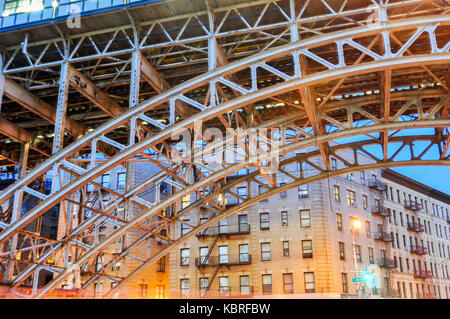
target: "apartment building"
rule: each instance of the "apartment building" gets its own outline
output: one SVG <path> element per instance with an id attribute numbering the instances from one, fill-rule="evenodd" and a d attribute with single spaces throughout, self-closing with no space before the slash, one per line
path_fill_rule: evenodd
<path id="1" fill-rule="evenodd" d="M 397 292 L 398 297 L 405 298 L 450 298 L 450 278 L 448 268 L 448 264 L 450 253 L 450 218 L 449 214 L 450 202 L 450 196 L 396 172 L 392 170 L 383 170 L 382 176 L 387 185 L 384 204 L 386 208 L 390 211 L 389 226 L 393 239 L 392 244 L 392 250 L 394 262 L 394 288 Z"/>
<path id="2" fill-rule="evenodd" d="M 289 190 L 261 201 L 221 221 L 218 225 L 210 227 L 184 243 L 177 250 L 170 254 L 169 297 L 278 296 L 301 298 L 328 298 L 353 297 L 359 294 L 369 296 L 387 296 L 392 294 L 393 273 L 391 243 L 393 239 L 388 231 L 388 215 L 382 210 L 384 199 L 384 185 L 381 181 L 381 170 L 357 172 L 318 181 Z M 290 174 L 300 177 L 300 170 L 306 177 L 314 174 L 316 162 L 291 164 L 283 169 Z M 242 198 L 260 192 L 264 176 L 257 181 L 239 185 L 234 191 Z M 365 272 L 370 272 L 376 280 L 370 286 L 351 281 Z M 207 213 L 200 217 L 193 214 L 185 219 L 186 224 L 196 225 L 208 219 Z M 331 158 L 331 166 L 334 170 L 346 167 L 344 162 L 336 158 Z M 277 173 L 277 182 L 281 185 L 288 182 L 285 175 Z M 353 154 L 343 152 L 339 157 L 351 162 Z M 230 206 L 237 203 L 239 199 L 229 197 L 226 202 Z M 240 170 L 236 175 L 246 175 L 255 169 Z M 190 230 L 186 225 L 176 230 L 180 234 Z M 358 154 L 360 163 L 371 162 L 363 156 Z M 356 220 L 358 227 L 354 227 Z"/>

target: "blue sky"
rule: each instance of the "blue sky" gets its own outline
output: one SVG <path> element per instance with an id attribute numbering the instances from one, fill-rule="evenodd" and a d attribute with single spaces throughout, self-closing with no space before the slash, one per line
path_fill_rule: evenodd
<path id="1" fill-rule="evenodd" d="M 417 166 L 413 167 L 405 167 L 391 168 L 400 173 L 416 180 L 424 184 L 439 190 L 445 193 L 450 194 L 450 167 L 446 166 L 438 166 L 440 167 L 432 166 Z"/>

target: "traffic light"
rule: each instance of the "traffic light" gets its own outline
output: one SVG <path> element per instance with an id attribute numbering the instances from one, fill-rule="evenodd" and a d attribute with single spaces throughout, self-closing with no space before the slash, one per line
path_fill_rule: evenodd
<path id="1" fill-rule="evenodd" d="M 372 288 L 374 287 L 376 283 L 375 282 L 375 277 L 373 273 L 369 271 L 365 271 L 362 275 L 363 281 L 368 287 Z"/>

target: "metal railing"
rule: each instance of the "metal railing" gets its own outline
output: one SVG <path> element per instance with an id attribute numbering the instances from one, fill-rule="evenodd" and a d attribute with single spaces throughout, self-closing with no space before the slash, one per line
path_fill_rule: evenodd
<path id="1" fill-rule="evenodd" d="M 380 267 L 387 268 L 395 268 L 395 261 L 393 259 L 389 258 L 381 258 L 379 259 L 378 260 L 378 264 Z"/>
<path id="2" fill-rule="evenodd" d="M 416 232 L 423 232 L 424 230 L 424 225 L 420 224 L 421 223 L 411 222 L 413 223 L 408 223 L 408 230 L 410 230 Z"/>
<path id="3" fill-rule="evenodd" d="M 391 242 L 393 241 L 393 237 L 391 233 L 383 232 L 385 231 L 379 231 L 381 232 L 376 232 L 373 234 L 373 238 L 376 240 L 378 240 L 386 242 Z"/>
<path id="4" fill-rule="evenodd" d="M 214 236 L 221 235 L 232 235 L 249 234 L 251 229 L 249 224 L 229 224 L 227 225 L 215 225 L 207 228 L 196 235 L 198 237 Z"/>
<path id="5" fill-rule="evenodd" d="M 424 279 L 428 278 L 432 278 L 432 274 L 431 271 L 427 270 L 421 270 L 414 274 L 415 279 L 416 278 L 420 278 Z"/>
<path id="6" fill-rule="evenodd" d="M 241 265 L 246 265 L 251 264 L 252 259 L 250 254 L 240 254 L 236 255 L 211 256 L 209 258 L 201 257 L 195 257 L 195 265 L 198 267 L 213 266 L 222 265 L 226 266 Z"/>
<path id="7" fill-rule="evenodd" d="M 389 217 L 391 214 L 390 210 L 386 207 L 379 205 L 374 205 L 371 210 L 372 214 L 378 215 L 382 217 Z"/>
<path id="8" fill-rule="evenodd" d="M 427 253 L 427 248 L 424 247 L 419 245 L 415 245 L 417 246 L 412 246 L 411 251 L 411 253 L 421 255 L 426 255 Z"/>
<path id="9" fill-rule="evenodd" d="M 368 184 L 368 187 L 374 189 L 375 189 L 379 191 L 386 191 L 387 188 L 387 184 L 383 182 L 376 180 L 378 181 L 374 181 L 370 180 Z"/>
<path id="10" fill-rule="evenodd" d="M 409 201 L 404 204 L 404 208 L 407 209 L 414 211 L 417 211 L 421 210 L 421 205 L 418 203 L 414 201 Z"/>

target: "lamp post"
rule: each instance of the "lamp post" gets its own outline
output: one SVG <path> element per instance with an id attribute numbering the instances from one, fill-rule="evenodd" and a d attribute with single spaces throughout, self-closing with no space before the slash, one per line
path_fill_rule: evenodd
<path id="1" fill-rule="evenodd" d="M 353 254 L 355 267 L 355 271 L 357 277 L 358 275 L 359 277 L 358 264 L 356 256 L 355 233 L 355 232 L 361 228 L 361 221 L 357 219 L 353 220 L 351 225 L 352 231 L 352 236 Z M 358 282 L 356 286 L 358 296 L 359 300 L 361 298 L 360 291 L 360 287 L 361 283 Z"/>

